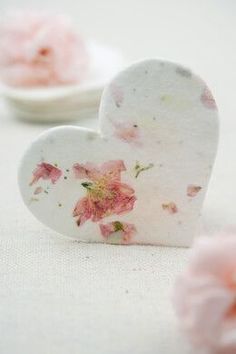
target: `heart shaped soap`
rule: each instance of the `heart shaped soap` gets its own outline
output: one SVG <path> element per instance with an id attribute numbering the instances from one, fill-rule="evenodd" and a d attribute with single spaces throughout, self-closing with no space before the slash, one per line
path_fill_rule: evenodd
<path id="1" fill-rule="evenodd" d="M 72 126 L 60 127 L 48 130 L 39 136 L 31 145 L 23 157 L 19 171 L 19 184 L 24 201 L 32 213 L 42 222 L 58 232 L 81 241 L 127 244 L 149 244 L 179 246 L 189 246 L 196 232 L 200 213 L 217 148 L 218 132 L 218 119 L 215 101 L 205 83 L 191 72 L 183 67 L 173 63 L 156 60 L 147 60 L 133 65 L 116 76 L 104 91 L 99 112 L 100 132 Z"/>

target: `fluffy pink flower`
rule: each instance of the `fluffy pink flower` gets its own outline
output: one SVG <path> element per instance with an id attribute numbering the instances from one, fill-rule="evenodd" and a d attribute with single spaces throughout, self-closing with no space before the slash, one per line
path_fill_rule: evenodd
<path id="1" fill-rule="evenodd" d="M 0 75 L 2 80 L 6 83 L 13 86 L 47 86 L 69 84 L 76 83 L 82 81 L 86 75 L 88 67 L 88 56 L 84 42 L 78 35 L 69 21 L 66 17 L 42 13 L 26 12 L 20 12 L 12 13 L 5 17 L 5 21 L 0 26 Z"/>
<path id="2" fill-rule="evenodd" d="M 203 349 L 212 354 L 232 354 L 236 353 L 236 233 L 229 235 L 223 235 L 213 238 L 203 238 L 197 241 L 193 249 L 189 266 L 185 272 L 179 277 L 176 284 L 174 296 L 174 303 L 178 317 L 183 328 L 186 331 L 194 345 Z"/>
<path id="3" fill-rule="evenodd" d="M 128 143 L 133 143 L 136 145 L 140 145 L 140 133 L 139 128 L 137 124 L 127 123 L 113 123 L 113 125 L 115 129 L 114 135 L 119 139 L 120 139 Z"/>
<path id="4" fill-rule="evenodd" d="M 121 183 L 120 178 L 121 172 L 126 170 L 124 163 L 120 160 L 115 161 L 110 161 L 106 162 L 99 167 L 91 163 L 81 164 L 74 164 L 73 169 L 76 177 L 80 179 L 86 179 L 87 181 L 82 183 L 82 186 L 86 189 L 87 195 L 78 201 L 74 209 L 73 216 L 78 217 L 77 224 L 81 225 L 90 218 L 94 222 L 96 222 L 107 216 L 115 214 L 121 214 L 132 210 L 136 199 L 133 188 L 124 183 Z"/>
<path id="5" fill-rule="evenodd" d="M 201 190 L 202 188 L 201 186 L 193 185 L 189 185 L 187 188 L 187 196 L 191 197 L 195 197 Z"/>
<path id="6" fill-rule="evenodd" d="M 61 177 L 62 173 L 62 171 L 56 167 L 50 164 L 46 163 L 43 162 L 43 163 L 38 164 L 36 169 L 33 172 L 33 178 L 30 184 L 31 185 L 32 185 L 38 181 L 41 177 L 44 180 L 51 180 L 52 183 L 55 184 L 57 180 Z"/>
<path id="7" fill-rule="evenodd" d="M 106 224 L 101 224 L 99 225 L 101 233 L 104 238 L 109 239 L 110 236 L 113 236 L 118 234 L 121 238 L 121 243 L 128 244 L 137 231 L 135 225 L 128 223 L 118 221 L 114 221 Z"/>
<path id="8" fill-rule="evenodd" d="M 217 109 L 216 103 L 213 96 L 212 95 L 212 94 L 208 88 L 209 87 L 205 87 L 203 92 L 201 96 L 201 101 L 206 108 L 213 109 Z"/>

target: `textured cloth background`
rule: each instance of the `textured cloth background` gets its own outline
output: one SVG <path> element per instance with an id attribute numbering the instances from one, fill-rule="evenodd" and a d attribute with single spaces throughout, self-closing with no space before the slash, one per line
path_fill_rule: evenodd
<path id="1" fill-rule="evenodd" d="M 8 115 L 2 105 L 0 148 L 1 169 L 0 178 L 1 193 L 0 207 L 0 354 L 95 354 L 130 354 L 174 353 L 188 354 L 192 353 L 178 331 L 170 301 L 171 291 L 175 277 L 185 266 L 188 252 L 186 249 L 164 248 L 145 246 L 118 246 L 82 244 L 61 237 L 37 222 L 22 203 L 16 183 L 17 165 L 24 149 L 35 135 L 43 130 L 46 126 L 31 125 L 16 121 Z M 236 142 L 234 132 L 224 132 L 215 170 L 204 211 L 204 227 L 210 230 L 218 228 L 235 215 L 235 191 L 233 187 L 235 178 L 235 165 L 233 161 Z M 95 121 L 80 121 L 81 125 L 95 126 Z"/>
<path id="2" fill-rule="evenodd" d="M 15 121 L 1 102 L 0 111 L 0 296 L 0 354 L 194 354 L 178 329 L 170 301 L 171 291 L 175 277 L 186 265 L 188 251 L 184 249 L 132 246 L 128 247 L 80 244 L 61 237 L 35 220 L 22 203 L 16 183 L 17 166 L 24 149 L 36 135 L 48 127 Z M 227 224 L 235 224 L 236 176 L 235 154 L 236 148 L 235 131 L 236 127 L 235 86 L 236 79 L 235 5 L 235 1 L 211 0 L 197 1 L 187 0 L 145 1 L 121 0 L 119 4 L 106 0 L 95 2 L 91 0 L 85 1 L 63 0 L 60 5 L 77 17 L 86 33 L 122 46 L 132 60 L 147 56 L 162 56 L 187 64 L 206 79 L 218 102 L 221 115 L 221 135 L 219 151 L 203 213 L 203 227 L 211 232 Z M 0 0 L 0 5 L 18 4 L 17 0 Z M 93 119 L 79 122 L 92 128 L 96 123 Z M 20 4 L 40 4 L 41 1 L 22 0 Z M 51 6 L 59 6 L 58 1 L 50 0 Z M 114 9 L 118 12 L 114 18 Z"/>
<path id="3" fill-rule="evenodd" d="M 16 167 L 22 151 L 33 136 L 45 127 L 29 126 L 6 117 L 1 120 L 1 143 L 0 155 L 4 162 L 0 174 L 2 190 L 0 199 L 1 221 L 0 225 L 1 239 L 0 280 L 0 353 L 9 354 L 63 354 L 68 353 L 73 354 L 84 353 L 89 354 L 154 353 L 158 349 L 163 353 L 171 352 L 172 341 L 179 341 L 169 300 L 169 294 L 175 274 L 182 268 L 187 250 L 149 247 L 129 247 L 83 244 L 62 238 L 42 225 L 32 217 L 22 203 L 16 184 Z"/>

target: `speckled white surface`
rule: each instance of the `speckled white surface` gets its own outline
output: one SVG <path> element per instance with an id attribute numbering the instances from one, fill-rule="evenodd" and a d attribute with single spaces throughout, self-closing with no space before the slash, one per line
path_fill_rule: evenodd
<path id="1" fill-rule="evenodd" d="M 16 183 L 16 169 L 22 153 L 30 141 L 46 128 L 42 125 L 29 125 L 12 120 L 1 104 L 0 129 L 1 187 L 0 212 L 0 352 L 6 354 L 111 354 L 198 354 L 188 346 L 185 338 L 179 333 L 169 298 L 175 277 L 185 267 L 188 252 L 184 249 L 145 247 L 124 247 L 80 244 L 62 239 L 35 220 L 22 203 Z M 236 177 L 235 156 L 236 147 L 235 126 L 236 107 L 235 102 L 236 63 L 235 30 L 235 1 L 208 0 L 204 1 L 182 0 L 177 2 L 170 0 L 161 1 L 155 0 L 142 1 L 120 0 L 115 6 L 117 15 L 113 17 L 114 3 L 109 0 L 79 2 L 72 0 L 60 1 L 60 6 L 75 15 L 86 33 L 122 46 L 133 60 L 148 56 L 160 56 L 184 63 L 205 78 L 212 90 L 218 103 L 221 119 L 221 134 L 219 150 L 203 213 L 203 225 L 210 231 L 221 228 L 225 224 L 235 224 Z M 18 3 L 1 0 L 2 7 Z M 94 120 L 80 123 L 94 128 Z M 59 6 L 58 0 L 50 0 L 49 4 Z M 40 2 L 28 0 L 31 4 Z"/>
<path id="2" fill-rule="evenodd" d="M 211 93 L 202 79 L 179 64 L 151 59 L 134 64 L 118 74 L 106 87 L 102 96 L 99 118 L 99 131 L 82 129 L 71 126 L 48 130 L 31 143 L 22 158 L 19 170 L 18 180 L 24 202 L 31 212 L 42 222 L 63 235 L 87 242 L 122 243 L 128 237 L 126 243 L 172 246 L 190 246 L 194 237 L 197 233 L 199 217 L 215 158 L 218 141 L 218 114 L 216 105 Z M 58 175 L 58 180 L 50 179 L 50 175 L 44 179 L 44 170 L 48 168 Z M 117 224 L 109 236 L 104 237 L 101 227 L 109 227 Z M 133 230 L 127 237 L 124 225 L 129 225 Z"/>

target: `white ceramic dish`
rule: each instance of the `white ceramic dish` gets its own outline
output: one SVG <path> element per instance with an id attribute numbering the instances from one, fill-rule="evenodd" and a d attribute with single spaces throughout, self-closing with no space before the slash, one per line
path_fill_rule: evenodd
<path id="1" fill-rule="evenodd" d="M 25 120 L 39 122 L 62 122 L 74 120 L 91 114 L 97 112 L 99 105 L 101 94 L 105 85 L 123 66 L 123 58 L 121 53 L 116 49 L 100 45 L 92 41 L 88 42 L 88 48 L 90 56 L 90 70 L 86 81 L 79 85 L 64 86 L 53 88 L 27 89 L 14 88 L 6 86 L 2 86 L 2 93 L 12 113 L 18 118 Z"/>

